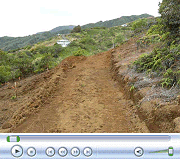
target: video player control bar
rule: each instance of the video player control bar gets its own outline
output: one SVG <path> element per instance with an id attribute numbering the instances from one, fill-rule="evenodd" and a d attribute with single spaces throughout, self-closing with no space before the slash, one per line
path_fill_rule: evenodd
<path id="1" fill-rule="evenodd" d="M 0 134 L 0 159 L 7 159 L 18 158 L 25 159 L 29 158 L 40 159 L 47 159 L 52 158 L 56 159 L 61 158 L 71 159 L 73 158 L 86 159 L 90 158 L 95 159 L 125 159 L 123 158 L 132 159 L 137 159 L 141 158 L 152 159 L 169 159 L 167 158 L 176 159 L 180 159 L 180 135 L 160 135 L 158 139 L 158 135 L 47 135 L 41 134 L 43 135 L 17 134 Z"/>

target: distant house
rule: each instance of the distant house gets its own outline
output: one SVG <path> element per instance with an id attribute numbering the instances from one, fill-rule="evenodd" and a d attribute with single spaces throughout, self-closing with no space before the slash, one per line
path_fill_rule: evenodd
<path id="1" fill-rule="evenodd" d="M 124 25 L 120 25 L 123 27 L 127 27 L 127 24 L 122 24 Z"/>
<path id="2" fill-rule="evenodd" d="M 68 44 L 70 44 L 70 41 L 66 40 L 59 40 L 58 39 L 57 44 L 59 44 L 63 47 L 67 47 Z"/>

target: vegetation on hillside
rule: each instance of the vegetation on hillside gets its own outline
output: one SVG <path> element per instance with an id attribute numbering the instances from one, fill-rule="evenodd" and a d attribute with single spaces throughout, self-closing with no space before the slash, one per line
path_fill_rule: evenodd
<path id="1" fill-rule="evenodd" d="M 129 23 L 127 27 L 118 26 L 107 28 L 109 27 L 99 27 L 89 28 L 83 29 L 83 27 L 78 26 L 74 28 L 74 31 L 65 37 L 72 42 L 65 48 L 60 47 L 62 46 L 56 43 L 58 37 L 52 37 L 44 42 L 40 42 L 32 46 L 28 45 L 25 47 L 18 50 L 8 51 L 8 52 L 0 50 L 0 83 L 3 83 L 21 76 L 28 76 L 33 74 L 40 73 L 57 65 L 65 58 L 72 55 L 77 56 L 85 55 L 86 56 L 92 55 L 101 52 L 106 51 L 112 47 L 117 46 L 121 44 L 127 40 L 132 36 L 138 36 L 142 33 L 146 35 L 137 41 L 138 48 L 142 47 L 146 47 L 152 43 L 157 43 L 158 47 L 154 49 L 153 53 L 148 54 L 144 54 L 137 60 L 134 63 L 138 72 L 143 72 L 152 73 L 157 72 L 159 76 L 161 75 L 163 76 L 162 83 L 161 81 L 162 86 L 170 87 L 176 84 L 180 84 L 180 72 L 179 68 L 180 52 L 179 36 L 177 36 L 178 32 L 174 32 L 170 29 L 173 27 L 177 29 L 178 18 L 174 18 L 173 24 L 170 20 L 167 24 L 166 16 L 163 15 L 161 18 L 145 18 L 139 19 L 131 23 Z M 176 16 L 177 11 L 176 6 L 175 8 L 171 8 L 168 14 L 172 13 L 172 16 Z M 167 1 L 163 0 L 160 6 L 159 12 L 163 14 L 161 11 L 162 6 L 166 6 Z M 35 36 L 41 36 L 45 34 L 45 33 L 34 35 Z M 169 5 L 172 7 L 174 5 Z M 172 2 L 175 0 L 171 0 Z"/>
<path id="2" fill-rule="evenodd" d="M 60 26 L 55 28 L 49 31 L 52 33 L 55 33 L 60 32 L 62 35 L 63 33 L 61 32 L 65 31 L 69 30 L 68 31 L 69 34 L 70 30 L 71 30 L 76 26 L 72 25 L 68 25 L 70 26 Z"/>
<path id="3" fill-rule="evenodd" d="M 28 45 L 32 45 L 38 43 L 38 42 L 46 40 L 55 36 L 55 34 L 53 33 L 47 32 L 43 32 L 45 33 L 41 33 L 27 36 L 23 37 L 6 37 L 8 36 L 2 37 L 0 39 L 0 49 L 6 51 L 13 50 L 15 51 L 27 46 Z"/>
<path id="4" fill-rule="evenodd" d="M 71 30 L 76 26 L 70 25 L 68 26 L 60 26 L 53 29 L 49 31 L 45 32 L 40 32 L 36 34 L 23 37 L 0 37 L 0 49 L 6 51 L 13 50 L 17 50 L 27 46 L 27 45 L 31 45 L 31 46 L 39 42 L 48 40 L 48 39 L 53 37 L 57 35 L 58 34 L 67 34 L 71 32 Z M 96 27 L 108 27 L 119 26 L 126 23 L 131 22 L 140 18 L 144 18 L 151 17 L 150 15 L 146 14 L 141 14 L 143 15 L 135 16 L 137 15 L 129 16 L 124 16 L 120 18 L 108 21 L 95 23 L 96 24 L 88 24 L 81 27 L 82 29 Z M 75 27 L 78 29 L 74 32 L 78 31 L 79 28 Z M 79 25 L 78 27 L 80 27 Z"/>
<path id="5" fill-rule="evenodd" d="M 157 19 L 157 23 L 155 25 L 151 26 L 149 30 L 147 31 L 146 36 L 149 36 L 156 35 L 156 37 L 159 37 L 159 45 L 154 49 L 152 53 L 148 54 L 144 54 L 137 60 L 133 63 L 136 65 L 136 70 L 139 72 L 143 72 L 152 73 L 156 72 L 158 75 L 163 77 L 161 83 L 162 87 L 169 87 L 169 88 L 173 86 L 178 85 L 180 86 L 180 34 L 179 36 L 180 28 L 180 12 L 179 7 L 180 7 L 179 3 L 175 0 L 163 0 L 159 8 L 159 13 L 161 14 L 161 18 Z"/>
<path id="6" fill-rule="evenodd" d="M 3 83 L 17 78 L 21 76 L 28 76 L 33 74 L 40 73 L 46 70 L 54 67 L 57 65 L 65 58 L 72 55 L 77 56 L 84 55 L 86 56 L 95 54 L 99 52 L 106 51 L 113 47 L 113 43 L 120 44 L 125 40 L 129 38 L 131 34 L 130 28 L 126 27 L 127 28 L 120 27 L 104 28 L 106 27 L 101 28 L 97 28 L 87 29 L 81 30 L 81 32 L 75 32 L 67 35 L 66 38 L 72 41 L 66 48 L 62 48 L 61 45 L 56 44 L 58 37 L 55 37 L 43 42 L 38 43 L 32 46 L 29 45 L 19 50 L 15 50 L 6 52 L 1 50 L 0 53 L 0 82 Z"/>
<path id="7" fill-rule="evenodd" d="M 72 33 L 76 33 L 81 32 L 81 26 L 79 25 L 75 27 L 74 27 L 72 31 L 70 32 Z"/>
<path id="8" fill-rule="evenodd" d="M 48 40 L 49 39 L 57 35 L 58 34 L 66 34 L 70 33 L 74 26 L 60 26 L 58 27 L 46 32 L 40 32 L 36 34 L 23 37 L 10 37 L 4 36 L 6 37 L 0 37 L 0 49 L 5 51 L 14 50 L 16 50 L 15 51 L 27 46 L 28 45 L 32 46 L 33 45 L 39 42 Z"/>
<path id="9" fill-rule="evenodd" d="M 143 18 L 154 17 L 148 14 L 143 14 L 141 15 L 137 15 L 127 16 L 123 16 L 119 18 L 111 20 L 105 21 L 104 22 L 100 21 L 96 23 L 92 23 L 82 26 L 82 29 L 90 28 L 99 27 L 109 27 L 107 28 L 111 27 L 118 26 L 128 23 L 132 22 L 138 19 Z"/>

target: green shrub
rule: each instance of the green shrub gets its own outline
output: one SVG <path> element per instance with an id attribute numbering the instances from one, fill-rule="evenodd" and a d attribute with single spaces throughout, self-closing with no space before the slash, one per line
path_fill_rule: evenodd
<path id="1" fill-rule="evenodd" d="M 123 35 L 121 34 L 119 34 L 116 36 L 115 43 L 122 43 L 124 40 L 125 39 Z"/>
<path id="2" fill-rule="evenodd" d="M 89 37 L 84 37 L 86 38 L 82 38 L 80 42 L 80 43 L 85 44 L 91 45 L 95 45 L 97 43 L 94 41 L 95 40 Z"/>
<path id="3" fill-rule="evenodd" d="M 78 51 L 74 52 L 73 55 L 76 56 L 80 56 L 88 54 L 87 53 L 87 51 L 83 49 L 79 48 Z"/>
<path id="4" fill-rule="evenodd" d="M 173 85 L 173 79 L 169 78 L 163 78 L 162 81 L 161 85 L 162 85 L 163 88 L 165 86 L 169 88 L 170 87 Z"/>
<path id="5" fill-rule="evenodd" d="M 7 65 L 7 66 L 2 65 L 1 67 L 0 65 L 0 82 L 3 83 L 8 81 L 12 78 L 11 73 L 11 67 Z"/>
<path id="6" fill-rule="evenodd" d="M 77 33 L 81 32 L 81 26 L 79 25 L 75 27 L 74 27 L 72 31 L 70 32 L 73 33 Z"/>
<path id="7" fill-rule="evenodd" d="M 179 0 L 163 0 L 161 4 L 160 2 L 159 8 L 159 12 L 161 15 L 162 21 L 165 27 L 164 28 L 164 32 L 171 32 L 171 37 L 174 38 L 179 35 L 180 27 L 179 28 L 180 22 L 180 9 L 179 9 L 180 7 Z M 170 42 L 172 40 L 171 38 Z"/>
<path id="8" fill-rule="evenodd" d="M 175 84 L 179 84 L 180 76 L 180 72 L 178 69 L 180 65 L 179 66 L 180 54 L 180 45 L 172 43 L 169 48 L 165 45 L 163 44 L 160 48 L 156 48 L 149 54 L 142 54 L 134 63 L 134 64 L 136 67 L 136 71 L 141 72 L 146 71 L 146 73 L 150 73 L 153 71 L 160 72 L 160 74 L 164 77 L 161 82 L 162 87 L 168 87 L 168 88 L 174 85 Z"/>
<path id="9" fill-rule="evenodd" d="M 135 33 L 139 33 L 143 31 L 147 28 L 147 19 L 143 18 L 145 19 L 140 19 L 135 21 L 135 22 L 132 23 L 132 30 L 136 31 L 135 32 Z"/>

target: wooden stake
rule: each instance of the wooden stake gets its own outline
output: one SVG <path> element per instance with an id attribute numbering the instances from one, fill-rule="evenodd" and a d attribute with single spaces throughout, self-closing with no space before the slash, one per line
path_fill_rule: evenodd
<path id="1" fill-rule="evenodd" d="M 15 95 L 17 99 L 17 83 L 15 81 Z"/>

